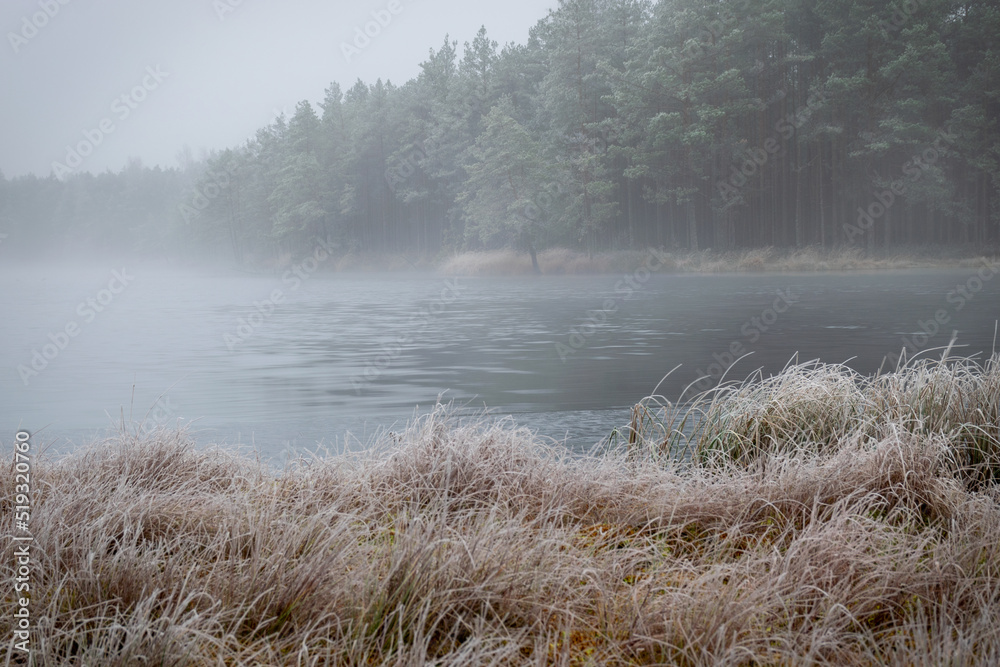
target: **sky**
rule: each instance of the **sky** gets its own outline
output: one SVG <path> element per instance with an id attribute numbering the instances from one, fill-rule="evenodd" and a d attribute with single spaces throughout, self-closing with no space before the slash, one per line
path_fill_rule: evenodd
<path id="1" fill-rule="evenodd" d="M 446 34 L 461 45 L 472 40 L 481 25 L 501 47 L 508 42 L 525 43 L 530 28 L 557 6 L 559 0 L 351 0 L 57 0 L 3 0 L 0 6 L 0 169 L 7 178 L 27 174 L 120 171 L 130 158 L 140 158 L 145 166 L 178 167 L 185 146 L 196 159 L 210 150 L 238 145 L 281 112 L 290 115 L 301 99 L 319 104 L 328 85 L 336 81 L 346 90 L 359 78 L 369 83 L 381 78 L 399 85 L 417 75 L 430 50 L 441 47 Z"/>

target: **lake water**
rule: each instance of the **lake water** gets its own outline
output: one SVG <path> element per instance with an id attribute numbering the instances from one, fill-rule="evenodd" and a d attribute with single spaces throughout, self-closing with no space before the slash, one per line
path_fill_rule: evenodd
<path id="1" fill-rule="evenodd" d="M 247 276 L 236 272 L 180 270 L 121 265 L 85 269 L 36 265 L 0 268 L 4 321 L 0 340 L 0 439 L 6 447 L 16 428 L 27 428 L 58 451 L 99 435 L 124 418 L 168 425 L 191 423 L 198 442 L 246 443 L 279 466 L 289 456 L 321 445 L 342 450 L 347 432 L 363 444 L 379 429 L 397 429 L 441 400 L 453 400 L 465 413 L 485 408 L 576 449 L 588 448 L 628 422 L 630 406 L 652 392 L 670 370 L 680 365 L 660 386 L 659 393 L 673 400 L 700 375 L 717 375 L 731 353 L 750 353 L 728 375 L 742 379 L 757 368 L 776 373 L 791 359 L 843 362 L 864 373 L 873 372 L 908 339 L 914 348 L 943 347 L 957 330 L 959 354 L 989 354 L 994 346 L 995 323 L 1000 314 L 1000 283 L 988 269 L 830 274 L 654 275 L 580 277 L 452 278 L 424 274 Z"/>

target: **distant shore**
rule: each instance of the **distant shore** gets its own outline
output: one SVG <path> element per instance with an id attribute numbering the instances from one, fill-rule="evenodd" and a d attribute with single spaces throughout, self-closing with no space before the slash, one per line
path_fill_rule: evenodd
<path id="1" fill-rule="evenodd" d="M 724 273 L 853 271 L 975 267 L 985 262 L 997 264 L 997 256 L 959 250 L 935 252 L 924 250 L 886 254 L 869 254 L 853 248 L 828 251 L 812 247 L 793 250 L 763 248 L 728 252 L 702 251 L 618 251 L 589 254 L 583 252 L 559 248 L 542 251 L 537 256 L 542 273 L 548 275 L 628 272 L 636 270 L 652 258 L 657 265 L 656 270 L 662 273 Z M 469 275 L 525 275 L 533 273 L 530 258 L 524 253 L 509 251 L 467 252 L 449 258 L 438 265 L 438 270 L 446 274 Z"/>
<path id="2" fill-rule="evenodd" d="M 610 274 L 635 271 L 652 260 L 656 273 L 697 274 L 788 272 L 836 272 L 959 268 L 973 268 L 1000 263 L 1000 253 L 992 249 L 956 248 L 915 248 L 886 253 L 866 252 L 856 248 L 826 250 L 815 247 L 788 249 L 768 247 L 734 251 L 623 250 L 590 253 L 566 248 L 554 248 L 538 251 L 538 262 L 542 275 L 567 275 Z M 535 274 L 529 254 L 510 250 L 470 251 L 443 256 L 434 256 L 400 253 L 354 253 L 330 257 L 322 262 L 320 270 L 327 272 L 422 272 L 470 276 L 526 276 Z M 266 264 L 265 271 L 285 270 L 296 265 L 291 256 Z"/>

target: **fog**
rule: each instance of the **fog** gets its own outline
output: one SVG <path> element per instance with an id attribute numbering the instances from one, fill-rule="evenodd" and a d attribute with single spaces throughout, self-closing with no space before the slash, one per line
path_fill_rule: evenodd
<path id="1" fill-rule="evenodd" d="M 4 270 L 6 326 L 3 333 L 1 389 L 4 431 L 32 426 L 57 450 L 88 440 L 126 421 L 146 433 L 162 427 L 190 426 L 197 441 L 244 443 L 279 464 L 303 452 L 363 446 L 380 429 L 397 431 L 440 401 L 452 401 L 459 415 L 490 411 L 577 451 L 585 451 L 627 425 L 631 406 L 655 390 L 672 401 L 715 385 L 724 375 L 742 380 L 756 369 L 777 373 L 798 354 L 798 361 L 844 362 L 864 373 L 891 369 L 898 354 L 937 356 L 955 331 L 961 332 L 955 353 L 984 355 L 992 351 L 998 292 L 993 283 L 971 280 L 969 271 L 729 276 L 631 274 L 635 290 L 621 283 L 623 276 L 479 278 L 410 274 L 332 274 L 301 267 L 284 275 L 249 277 L 231 272 L 127 266 L 85 269 L 46 265 Z"/>
<path id="2" fill-rule="evenodd" d="M 87 158 L 79 171 L 121 171 L 129 158 L 139 158 L 146 166 L 178 167 L 178 156 L 186 146 L 196 158 L 204 151 L 236 146 L 283 112 L 289 115 L 299 100 L 321 101 L 325 87 L 335 80 L 347 88 L 359 79 L 373 83 L 379 78 L 400 84 L 420 73 L 419 65 L 430 49 L 439 47 L 447 34 L 461 43 L 472 40 L 481 25 L 489 26 L 490 36 L 501 44 L 526 41 L 529 28 L 557 4 L 543 0 L 514 0 L 508 3 L 473 3 L 448 0 L 399 0 L 397 12 L 389 12 L 386 0 L 343 1 L 294 0 L 277 4 L 252 0 L 184 0 L 148 3 L 113 0 L 97 3 L 19 0 L 0 4 L 0 25 L 4 35 L 0 81 L 5 97 L 0 112 L 0 169 L 8 178 L 25 174 L 50 175 L 53 162 L 65 163 L 67 151 L 108 118 L 115 128 Z M 386 23 L 365 48 L 345 54 L 342 44 L 354 47 L 357 31 L 374 18 Z M 149 95 L 143 100 L 120 102 L 145 83 Z M 148 79 L 148 67 L 163 73 L 159 79 Z"/>
<path id="3" fill-rule="evenodd" d="M 629 422 L 630 407 L 653 392 L 678 403 L 719 383 L 818 359 L 868 374 L 893 369 L 899 359 L 950 353 L 983 357 L 995 351 L 1000 220 L 999 27 L 985 4 L 957 13 L 944 1 L 861 13 L 848 3 L 819 8 L 791 1 L 785 12 L 738 4 L 590 0 L 477 3 L 424 0 L 353 2 L 200 0 L 160 3 L 7 2 L 0 10 L 5 39 L 0 116 L 0 301 L 6 320 L 0 332 L 0 430 L 41 432 L 55 450 L 71 448 L 122 422 L 141 430 L 189 426 L 197 441 L 244 443 L 279 463 L 304 450 L 363 446 L 375 431 L 398 429 L 442 400 L 464 415 L 487 410 L 580 452 L 609 439 Z"/>

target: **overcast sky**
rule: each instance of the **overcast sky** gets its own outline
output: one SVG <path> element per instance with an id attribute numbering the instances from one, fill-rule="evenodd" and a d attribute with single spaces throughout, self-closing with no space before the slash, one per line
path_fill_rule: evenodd
<path id="1" fill-rule="evenodd" d="M 298 100 L 321 101 L 327 85 L 336 80 L 345 90 L 359 78 L 370 83 L 381 77 L 399 85 L 416 76 L 430 48 L 439 48 L 446 33 L 461 44 L 472 40 L 481 24 L 501 46 L 508 42 L 524 43 L 531 27 L 557 5 L 557 0 L 350 0 L 2 0 L 0 22 L 4 37 L 0 52 L 0 169 L 7 178 L 30 172 L 48 177 L 55 162 L 67 164 L 67 147 L 85 144 L 77 171 L 119 171 L 129 157 L 140 157 L 145 165 L 178 166 L 178 154 L 186 144 L 198 158 L 205 150 L 237 145 L 281 111 L 290 114 Z M 346 58 L 341 44 L 354 45 L 357 29 L 379 18 L 382 24 L 364 48 Z"/>

